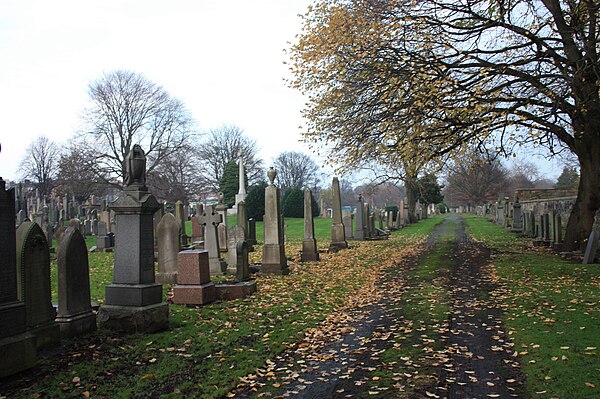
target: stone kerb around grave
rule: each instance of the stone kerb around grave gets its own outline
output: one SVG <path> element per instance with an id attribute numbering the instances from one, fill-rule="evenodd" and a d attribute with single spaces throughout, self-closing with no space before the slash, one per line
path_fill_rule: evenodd
<path id="1" fill-rule="evenodd" d="M 88 255 L 85 239 L 75 227 L 68 227 L 65 232 L 58 248 L 57 260 L 58 266 L 58 312 L 56 320 L 60 328 L 61 336 L 70 337 L 87 333 L 96 330 L 96 318 L 91 306 Z"/>

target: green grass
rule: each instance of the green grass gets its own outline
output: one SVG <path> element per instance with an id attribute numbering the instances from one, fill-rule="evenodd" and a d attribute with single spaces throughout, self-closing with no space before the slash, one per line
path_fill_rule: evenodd
<path id="1" fill-rule="evenodd" d="M 259 292 L 248 298 L 234 301 L 214 303 L 203 307 L 170 306 L 170 330 L 147 335 L 137 334 L 125 336 L 113 335 L 103 331 L 92 334 L 85 345 L 74 348 L 70 342 L 61 353 L 61 367 L 54 358 L 41 358 L 36 373 L 46 377 L 37 379 L 27 391 L 11 393 L 10 397 L 81 397 L 84 393 L 94 397 L 127 398 L 152 392 L 163 397 L 192 397 L 215 398 L 220 397 L 236 386 L 242 377 L 255 373 L 265 366 L 266 361 L 273 358 L 302 338 L 307 331 L 355 301 L 359 297 L 370 294 L 369 285 L 378 278 L 377 269 L 391 258 L 392 249 L 383 241 L 377 242 L 353 243 L 354 249 L 333 254 L 323 254 L 323 262 L 300 264 L 291 259 L 292 272 L 289 276 L 258 276 Z M 89 258 L 92 301 L 103 303 L 105 286 L 112 281 L 113 253 L 90 253 Z M 430 220 L 401 231 L 395 239 L 402 245 L 408 245 L 425 236 L 435 223 Z M 287 237 L 291 241 L 302 237 L 303 219 L 287 219 Z M 321 246 L 328 246 L 331 219 L 316 219 Z M 286 250 L 292 259 L 298 247 L 291 244 Z M 56 270 L 53 266 L 53 279 L 55 292 Z"/>
<path id="2" fill-rule="evenodd" d="M 600 397 L 600 360 L 598 356 L 600 345 L 600 266 L 573 264 L 546 252 L 531 253 L 526 250 L 524 240 L 481 218 L 467 217 L 468 228 L 473 236 L 487 245 L 500 251 L 493 261 L 499 278 L 507 291 L 499 297 L 504 309 L 504 322 L 515 343 L 526 379 L 526 385 L 529 395 L 536 398 L 587 398 Z"/>

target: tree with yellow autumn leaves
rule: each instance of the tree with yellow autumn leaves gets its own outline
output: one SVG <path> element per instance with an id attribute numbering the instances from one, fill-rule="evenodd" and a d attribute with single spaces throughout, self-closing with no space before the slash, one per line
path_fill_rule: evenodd
<path id="1" fill-rule="evenodd" d="M 307 141 L 318 147 L 328 149 L 330 158 L 341 163 L 344 170 L 374 161 L 394 167 L 409 165 L 418 157 L 420 166 L 444 156 L 459 156 L 466 147 L 495 148 L 500 154 L 510 154 L 515 145 L 530 143 L 546 148 L 550 156 L 568 150 L 578 157 L 581 175 L 577 199 L 567 226 L 565 245 L 573 249 L 580 247 L 591 230 L 595 212 L 600 206 L 600 136 L 599 2 L 594 0 L 317 0 L 303 17 L 303 30 L 291 50 L 292 86 L 307 95 L 308 103 L 304 113 L 308 123 Z"/>

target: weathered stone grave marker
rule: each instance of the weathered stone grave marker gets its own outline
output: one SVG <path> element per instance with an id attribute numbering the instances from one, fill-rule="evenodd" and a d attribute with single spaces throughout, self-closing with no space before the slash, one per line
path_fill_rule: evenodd
<path id="1" fill-rule="evenodd" d="M 6 182 L 0 177 L 0 240 L 2 244 L 0 248 L 0 352 L 2 356 L 0 363 L 0 378 L 7 376 L 32 367 L 36 364 L 36 339 L 34 335 L 26 331 L 26 311 L 24 302 L 20 300 L 17 284 L 18 276 L 16 262 L 16 240 L 14 219 L 15 215 L 15 208 L 14 189 L 6 190 Z"/>
<path id="2" fill-rule="evenodd" d="M 96 330 L 96 317 L 92 310 L 90 299 L 89 264 L 86 243 L 79 230 L 73 227 L 68 227 L 65 232 L 58 247 L 57 261 L 58 265 L 58 311 L 56 321 L 60 328 L 61 336 L 72 337 Z"/>
<path id="3" fill-rule="evenodd" d="M 163 284 L 175 284 L 177 281 L 177 266 L 178 254 L 180 250 L 180 243 L 181 227 L 175 217 L 170 213 L 166 213 L 161 219 L 157 228 L 158 256 L 158 270 L 156 276 L 156 281 Z"/>
<path id="4" fill-rule="evenodd" d="M 333 198 L 332 202 L 333 216 L 331 232 L 331 243 L 329 249 L 334 252 L 348 247 L 346 240 L 344 226 L 342 220 L 341 202 L 339 181 L 337 177 L 334 177 L 332 183 L 332 192 Z"/>
<path id="5" fill-rule="evenodd" d="M 28 222 L 23 222 L 16 231 L 17 247 L 17 267 L 20 274 L 19 279 L 21 298 L 25 302 L 26 322 L 28 331 L 37 336 L 36 345 L 37 349 L 56 344 L 60 341 L 60 332 L 59 327 L 55 322 L 56 312 L 53 307 L 51 299 L 50 255 L 45 235 L 38 223 Z"/>
<path id="6" fill-rule="evenodd" d="M 283 227 L 283 222 L 280 209 L 280 195 L 279 190 L 274 183 L 277 173 L 272 166 L 267 173 L 269 179 L 269 183 L 265 190 L 264 240 L 261 273 L 270 274 L 289 274 L 289 269 L 285 255 L 285 251 Z"/>
<path id="7" fill-rule="evenodd" d="M 314 225 L 312 203 L 312 194 L 310 189 L 306 188 L 304 190 L 304 236 L 302 245 L 301 260 L 303 262 L 308 262 L 319 261 L 320 259 L 314 232 Z"/>

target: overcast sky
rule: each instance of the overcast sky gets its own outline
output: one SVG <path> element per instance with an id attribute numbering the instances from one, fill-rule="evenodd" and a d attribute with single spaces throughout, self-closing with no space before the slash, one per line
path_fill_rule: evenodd
<path id="1" fill-rule="evenodd" d="M 106 72 L 118 69 L 126 69 L 141 73 L 183 101 L 203 130 L 226 124 L 236 124 L 258 142 L 261 157 L 268 163 L 272 158 L 285 150 L 306 150 L 299 142 L 302 122 L 300 111 L 304 102 L 300 94 L 288 88 L 283 80 L 288 74 L 284 50 L 300 30 L 301 21 L 297 14 L 304 14 L 310 0 L 84 0 L 0 0 L 0 111 L 2 126 L 0 132 L 0 175 L 5 179 L 17 179 L 17 167 L 28 145 L 38 136 L 45 135 L 56 141 L 67 142 L 81 126 L 81 113 L 86 104 L 88 84 Z"/>
<path id="2" fill-rule="evenodd" d="M 298 15 L 305 13 L 310 0 L 41 0 L 0 0 L 0 141 L 2 148 L 0 155 L 0 176 L 14 181 L 20 176 L 17 169 L 28 145 L 38 136 L 44 135 L 58 142 L 68 142 L 81 127 L 81 114 L 87 102 L 87 85 L 104 73 L 117 69 L 126 69 L 141 73 L 184 102 L 195 118 L 200 129 L 205 130 L 225 124 L 235 124 L 256 140 L 260 148 L 259 155 L 269 164 L 272 158 L 287 150 L 309 151 L 299 142 L 302 122 L 300 114 L 304 101 L 300 94 L 288 88 L 283 79 L 288 76 L 284 50 L 300 31 L 301 21 Z M 538 161 L 544 173 L 550 177 L 556 177 L 562 168 L 557 165 Z"/>

